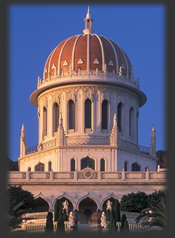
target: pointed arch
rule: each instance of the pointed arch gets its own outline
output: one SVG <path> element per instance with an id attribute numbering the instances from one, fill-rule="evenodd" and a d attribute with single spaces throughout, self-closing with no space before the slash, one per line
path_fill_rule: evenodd
<path id="1" fill-rule="evenodd" d="M 87 198 L 89 198 L 95 202 L 97 206 L 97 211 L 100 207 L 100 204 L 97 198 L 93 196 L 88 192 L 87 194 L 80 198 L 77 202 L 77 204 L 76 209 L 79 210 L 79 206 L 82 201 Z"/>
<path id="2" fill-rule="evenodd" d="M 39 194 L 34 197 L 35 200 L 39 199 L 37 200 L 42 203 L 39 204 L 44 205 L 45 205 L 45 210 L 46 208 L 46 202 L 48 205 L 48 210 L 51 210 L 52 208 L 52 203 L 46 196 L 45 197 L 41 191 Z"/>
<path id="3" fill-rule="evenodd" d="M 131 168 L 132 171 L 140 171 L 141 170 L 141 166 L 136 162 L 134 163 L 132 163 Z"/>
<path id="4" fill-rule="evenodd" d="M 72 204 L 74 211 L 76 208 L 76 203 L 73 198 L 72 198 L 69 196 L 64 192 L 64 193 L 56 198 L 53 202 L 53 209 L 55 205 L 57 201 L 57 200 L 61 200 L 65 198 L 65 199 L 70 201 Z"/>
<path id="5" fill-rule="evenodd" d="M 95 160 L 91 158 L 88 156 L 86 157 L 81 159 L 81 170 L 87 167 L 88 167 L 94 170 L 95 168 Z"/>
<path id="6" fill-rule="evenodd" d="M 112 200 L 118 200 L 120 202 L 121 199 L 118 197 L 112 192 L 112 193 L 104 198 L 101 202 L 100 206 L 100 210 L 104 210 L 103 209 L 105 205 L 104 203 L 106 202 L 106 201 L 111 199 Z"/>
<path id="7" fill-rule="evenodd" d="M 38 162 L 40 163 L 36 164 L 34 168 L 35 168 L 35 171 L 45 171 L 45 167 L 44 163 Z"/>

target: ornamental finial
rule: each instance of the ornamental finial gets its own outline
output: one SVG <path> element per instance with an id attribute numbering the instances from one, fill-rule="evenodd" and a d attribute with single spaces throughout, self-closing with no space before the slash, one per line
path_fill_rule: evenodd
<path id="1" fill-rule="evenodd" d="M 84 19 L 85 23 L 85 29 L 83 31 L 84 34 L 89 34 L 94 32 L 92 28 L 92 22 L 93 20 L 90 16 L 90 10 L 88 5 L 87 15 L 86 13 L 86 18 Z"/>

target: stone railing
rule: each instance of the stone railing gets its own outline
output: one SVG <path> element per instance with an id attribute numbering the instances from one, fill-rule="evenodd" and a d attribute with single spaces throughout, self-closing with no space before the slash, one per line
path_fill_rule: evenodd
<path id="1" fill-rule="evenodd" d="M 35 213 L 28 213 L 22 216 L 28 218 L 34 218 L 31 220 L 27 220 L 25 223 L 25 221 L 20 225 L 22 225 L 20 229 L 21 230 L 28 232 L 45 232 L 47 213 L 49 212 L 39 212 Z M 140 213 L 129 212 L 125 212 L 121 211 L 121 217 L 123 213 L 124 214 L 128 217 L 127 218 L 129 226 L 129 231 L 132 232 L 141 232 L 150 230 L 150 228 L 149 226 L 143 227 L 142 226 L 140 223 L 136 223 L 134 219 L 140 215 Z M 69 225 L 69 221 L 65 221 L 64 223 L 66 232 L 69 232 L 73 229 L 70 229 Z M 57 222 L 53 222 L 54 228 L 54 232 L 56 232 L 57 228 Z M 118 232 L 120 232 L 120 227 L 121 223 L 119 222 L 117 222 Z M 81 227 L 81 224 L 78 224 L 78 229 L 80 225 Z M 96 229 L 98 225 L 99 224 L 96 224 Z M 54 215 L 54 210 L 53 212 L 53 217 Z M 106 232 L 108 230 L 107 228 Z"/>
<path id="2" fill-rule="evenodd" d="M 80 70 L 76 72 L 75 71 L 65 72 L 63 72 L 59 75 L 55 75 L 51 76 L 47 79 L 43 79 L 43 81 L 39 76 L 38 79 L 38 88 L 48 85 L 52 83 L 60 82 L 67 80 L 81 80 L 87 77 L 88 81 L 93 80 L 97 80 L 101 81 L 106 80 L 110 80 L 116 81 L 134 86 L 134 87 L 138 88 L 140 87 L 139 80 L 140 79 L 135 79 L 127 80 L 125 76 L 123 75 L 118 75 L 116 74 L 117 73 L 105 71 L 107 72 L 101 71 L 97 71 L 99 70 L 93 71 Z"/>
<path id="3" fill-rule="evenodd" d="M 23 229 L 28 232 L 44 232 L 45 230 L 46 224 L 46 220 L 40 223 L 34 223 L 23 225 Z M 65 231 L 66 231 L 70 230 L 68 225 L 68 221 L 64 222 L 65 227 Z M 54 233 L 57 229 L 57 222 L 53 222 L 54 229 Z"/>
<path id="4" fill-rule="evenodd" d="M 79 138 L 81 137 L 77 137 L 71 136 L 72 137 L 66 136 L 66 144 L 67 146 L 78 145 L 110 145 L 110 139 L 111 135 L 109 136 L 101 136 L 97 137 L 89 136 L 86 135 L 86 136 Z M 138 145 L 129 141 L 128 141 L 121 139 L 120 142 L 120 147 L 124 148 L 131 151 L 136 151 L 147 154 L 150 154 L 150 147 L 146 147 L 141 145 Z M 27 148 L 26 153 L 27 154 L 36 153 L 34 152 L 40 151 L 53 147 L 57 146 L 55 137 L 54 139 L 44 142 L 38 145 L 32 146 Z"/>
<path id="5" fill-rule="evenodd" d="M 128 183 L 146 183 L 144 182 L 153 183 L 166 183 L 167 172 L 165 170 L 160 172 L 154 171 L 127 171 L 111 172 L 107 172 L 95 171 L 89 168 L 80 171 L 70 172 L 55 172 L 51 171 L 51 172 L 38 171 L 34 172 L 30 171 L 23 172 L 15 171 L 9 171 L 7 177 L 8 175 L 8 182 L 9 184 L 38 183 L 42 184 L 49 183 L 74 183 L 78 182 L 87 183 L 95 182 L 102 183 L 120 183 L 125 182 L 125 184 Z"/>

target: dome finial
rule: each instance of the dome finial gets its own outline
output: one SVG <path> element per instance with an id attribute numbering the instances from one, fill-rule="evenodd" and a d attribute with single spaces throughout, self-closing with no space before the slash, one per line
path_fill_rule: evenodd
<path id="1" fill-rule="evenodd" d="M 90 10 L 88 5 L 87 15 L 86 13 L 86 18 L 84 19 L 85 23 L 85 29 L 83 31 L 84 35 L 85 34 L 93 33 L 94 32 L 92 28 L 92 22 L 93 20 L 90 16 Z"/>
<path id="2" fill-rule="evenodd" d="M 88 8 L 86 16 L 87 19 L 90 19 L 90 14 L 89 5 Z"/>

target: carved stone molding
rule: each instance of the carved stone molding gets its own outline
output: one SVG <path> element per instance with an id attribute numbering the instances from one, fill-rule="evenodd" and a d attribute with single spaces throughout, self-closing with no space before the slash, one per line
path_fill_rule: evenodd
<path id="1" fill-rule="evenodd" d="M 92 169 L 88 167 L 82 170 L 82 171 L 78 173 L 78 178 L 81 179 L 97 179 L 98 177 L 98 173 Z"/>

